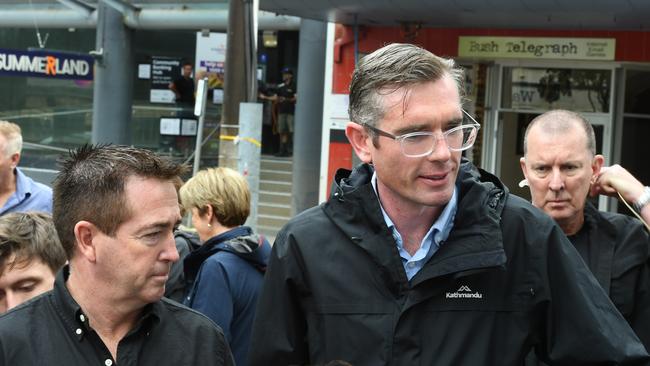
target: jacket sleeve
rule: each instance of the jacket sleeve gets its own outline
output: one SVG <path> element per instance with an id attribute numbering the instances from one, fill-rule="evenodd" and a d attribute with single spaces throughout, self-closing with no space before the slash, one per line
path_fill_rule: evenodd
<path id="1" fill-rule="evenodd" d="M 634 310 L 630 322 L 633 329 L 648 351 L 650 352 L 650 267 L 650 263 L 646 260 L 639 272 L 639 276 L 635 292 L 635 299 Z"/>
<path id="2" fill-rule="evenodd" d="M 650 359 L 644 347 L 620 313 L 616 309 L 569 241 L 558 227 L 554 225 L 546 239 L 546 264 L 546 289 L 545 304 L 543 305 L 544 319 L 542 341 L 536 350 L 539 358 L 552 365 L 645 365 L 650 364 Z"/>
<path id="3" fill-rule="evenodd" d="M 634 247 L 635 251 L 642 251 L 637 255 L 642 258 L 641 264 L 636 267 L 637 271 L 636 285 L 634 289 L 634 307 L 629 321 L 632 327 L 650 354 L 650 237 L 644 227 L 634 220 L 632 225 L 628 225 L 629 229 L 624 232 L 625 237 L 623 241 L 631 243 Z"/>
<path id="4" fill-rule="evenodd" d="M 307 329 L 304 311 L 300 299 L 306 290 L 301 279 L 303 275 L 300 257 L 296 244 L 291 237 L 287 237 L 281 231 L 273 245 L 262 289 L 258 303 L 253 329 L 249 358 L 249 365 L 282 365 L 309 364 L 307 341 Z"/>
<path id="5" fill-rule="evenodd" d="M 233 314 L 233 302 L 231 290 L 228 281 L 228 275 L 226 270 L 220 262 L 211 257 L 206 260 L 201 267 L 195 286 L 191 307 L 192 308 L 206 315 L 221 327 L 228 342 L 232 342 L 231 325 Z"/>

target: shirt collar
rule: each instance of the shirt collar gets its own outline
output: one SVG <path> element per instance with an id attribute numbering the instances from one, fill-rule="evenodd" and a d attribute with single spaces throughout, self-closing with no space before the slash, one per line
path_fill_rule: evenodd
<path id="1" fill-rule="evenodd" d="M 447 204 L 438 218 L 433 224 L 425 236 L 428 239 L 432 234 L 436 244 L 440 245 L 448 237 L 450 232 L 453 227 L 453 223 L 457 209 L 458 203 L 458 198 L 457 187 L 455 186 L 450 200 Z M 393 233 L 399 246 L 401 247 L 401 237 L 399 233 L 396 229 L 393 222 L 384 209 L 377 190 L 377 177 L 376 172 L 373 172 L 371 183 L 377 197 L 383 217 L 388 227 Z"/>
<path id="2" fill-rule="evenodd" d="M 14 173 L 16 177 L 16 190 L 15 195 L 21 198 L 31 193 L 32 188 L 29 181 L 21 170 L 15 167 Z"/>
<path id="3" fill-rule="evenodd" d="M 68 330 L 73 333 L 78 341 L 82 340 L 88 331 L 92 331 L 89 325 L 88 318 L 74 298 L 71 295 L 66 285 L 71 269 L 69 265 L 65 265 L 56 275 L 53 291 L 54 302 L 56 309 Z M 130 333 L 137 331 L 142 327 L 147 331 L 153 326 L 159 322 L 161 316 L 160 301 L 146 305 L 143 310 L 142 315 Z"/>

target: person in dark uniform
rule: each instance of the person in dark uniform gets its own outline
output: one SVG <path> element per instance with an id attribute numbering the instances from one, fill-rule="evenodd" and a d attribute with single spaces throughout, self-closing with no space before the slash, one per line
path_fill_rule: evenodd
<path id="1" fill-rule="evenodd" d="M 194 80 L 192 77 L 193 65 L 189 62 L 184 62 L 182 65 L 182 74 L 173 80 L 173 82 L 169 84 L 169 89 L 173 91 L 175 95 L 175 101 L 178 107 L 183 108 L 181 113 L 186 114 L 188 110 L 190 111 L 194 108 L 195 100 L 195 85 Z"/>
<path id="2" fill-rule="evenodd" d="M 282 71 L 282 76 L 283 82 L 277 86 L 276 94 L 274 98 L 277 103 L 278 113 L 278 130 L 280 137 L 280 148 L 277 156 L 292 156 L 292 137 L 294 129 L 294 117 L 296 98 L 296 87 L 293 78 L 293 71 L 285 67 Z"/>

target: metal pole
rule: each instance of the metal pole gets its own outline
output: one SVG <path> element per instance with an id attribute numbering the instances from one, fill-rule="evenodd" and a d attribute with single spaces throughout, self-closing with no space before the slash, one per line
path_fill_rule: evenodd
<path id="1" fill-rule="evenodd" d="M 260 162 L 261 146 L 262 115 L 263 105 L 259 103 L 241 103 L 239 112 L 240 120 L 240 127 L 238 143 L 238 157 L 239 155 L 238 168 L 239 172 L 246 178 L 249 185 L 251 201 L 250 213 L 245 225 L 252 227 L 257 232 L 259 192 Z"/>
<path id="2" fill-rule="evenodd" d="M 204 120 L 206 107 L 207 93 L 208 89 L 207 85 L 208 77 L 198 80 L 197 95 L 195 104 L 194 115 L 199 117 L 197 129 L 195 151 L 194 155 L 193 172 L 192 176 L 196 175 L 200 168 L 201 151 L 202 147 L 203 138 Z"/>
<path id="3" fill-rule="evenodd" d="M 106 4 L 102 1 L 98 1 L 98 22 L 96 38 L 96 54 L 98 58 L 95 68 L 93 98 L 92 143 L 110 143 L 131 145 L 131 126 L 133 83 L 134 60 L 132 46 L 132 31 L 124 25 L 121 13 Z"/>
<path id="4" fill-rule="evenodd" d="M 320 166 L 316 162 L 320 162 L 323 113 L 324 87 L 326 49 L 327 23 L 312 20 L 302 19 L 300 30 L 299 61 L 297 83 L 297 100 L 295 116 L 292 192 L 292 214 L 299 213 L 306 209 L 318 204 L 320 172 Z"/>
<path id="5" fill-rule="evenodd" d="M 247 58 L 246 53 L 246 8 L 244 0 L 229 0 L 228 27 L 224 88 L 224 96 L 221 120 L 221 136 L 231 138 L 238 135 L 239 114 L 240 102 L 247 102 L 248 85 L 246 71 Z M 237 149 L 231 140 L 222 138 L 219 144 L 219 165 L 237 169 Z"/>
<path id="6" fill-rule="evenodd" d="M 354 60 L 355 68 L 358 63 L 359 47 L 359 29 L 358 18 L 358 14 L 354 14 L 354 24 L 353 28 L 354 40 Z"/>

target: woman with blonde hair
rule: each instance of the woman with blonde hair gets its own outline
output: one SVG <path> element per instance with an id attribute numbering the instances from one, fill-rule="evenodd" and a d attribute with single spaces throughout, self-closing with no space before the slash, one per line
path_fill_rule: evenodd
<path id="1" fill-rule="evenodd" d="M 262 236 L 254 234 L 250 227 L 243 226 L 250 213 L 250 192 L 245 178 L 233 169 L 219 167 L 202 170 L 182 186 L 179 193 L 183 208 L 192 212 L 192 222 L 202 243 L 198 249 L 190 253 L 184 260 L 185 281 L 193 282 L 190 291 L 182 303 L 206 315 L 222 328 L 229 342 L 237 365 L 247 365 L 247 356 L 258 295 L 270 252 L 270 244 Z"/>

